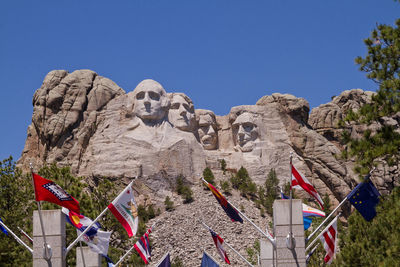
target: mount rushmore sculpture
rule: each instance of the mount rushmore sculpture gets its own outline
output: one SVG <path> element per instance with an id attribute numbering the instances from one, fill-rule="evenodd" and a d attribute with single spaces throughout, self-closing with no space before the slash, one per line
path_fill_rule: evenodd
<path id="1" fill-rule="evenodd" d="M 233 173 L 242 166 L 247 169 L 252 179 L 258 184 L 263 184 L 270 169 L 275 169 L 281 184 L 288 182 L 290 174 L 289 155 L 293 153 L 293 164 L 304 173 L 322 195 L 327 193 L 337 200 L 343 199 L 356 182 L 356 176 L 352 171 L 352 161 L 345 162 L 337 157 L 342 149 L 336 135 L 327 134 L 338 130 L 336 123 L 348 109 L 367 101 L 371 95 L 361 90 L 346 91 L 331 102 L 328 109 L 323 105 L 309 113 L 309 106 L 306 100 L 289 95 L 277 94 L 262 97 L 255 105 L 235 106 L 226 116 L 217 116 L 211 110 L 197 109 L 191 99 L 185 93 L 167 92 L 160 83 L 150 79 L 140 82 L 135 89 L 127 93 L 112 81 L 89 70 L 79 70 L 71 73 L 61 70 L 55 70 L 47 74 L 42 85 L 34 94 L 32 123 L 28 128 L 27 140 L 18 166 L 26 170 L 31 162 L 37 165 L 55 162 L 60 166 L 68 165 L 76 175 L 92 178 L 105 177 L 116 180 L 138 177 L 143 186 L 143 190 L 161 200 L 171 189 L 171 183 L 178 176 L 182 174 L 189 183 L 197 181 L 204 168 L 209 167 L 217 173 L 220 169 L 220 163 L 223 158 Z M 383 188 L 386 181 L 376 181 Z"/>

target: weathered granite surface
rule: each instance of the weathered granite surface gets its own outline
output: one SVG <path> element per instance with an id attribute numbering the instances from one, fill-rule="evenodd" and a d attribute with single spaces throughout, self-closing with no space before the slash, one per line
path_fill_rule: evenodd
<path id="1" fill-rule="evenodd" d="M 336 125 L 348 109 L 356 109 L 368 101 L 373 93 L 358 89 L 345 91 L 330 102 L 310 111 L 308 101 L 291 95 L 277 93 L 262 97 L 256 104 L 232 107 L 229 114 L 222 116 L 215 115 L 211 110 L 199 109 L 186 94 L 166 91 L 157 81 L 144 80 L 134 90 L 130 89 L 127 93 L 112 81 L 89 70 L 78 70 L 71 73 L 61 70 L 55 70 L 46 75 L 42 85 L 34 94 L 32 123 L 28 128 L 26 143 L 17 165 L 24 170 L 28 170 L 30 161 L 38 167 L 45 163 L 55 162 L 61 166 L 70 165 L 74 174 L 90 178 L 104 177 L 125 182 L 134 177 L 139 177 L 135 184 L 139 203 L 162 206 L 166 196 L 170 196 L 177 204 L 183 202 L 173 191 L 175 180 L 179 175 L 183 175 L 194 191 L 194 203 L 179 206 L 172 213 L 164 212 L 159 218 L 167 220 L 170 227 L 183 229 L 178 236 L 167 230 L 155 230 L 155 255 L 161 257 L 165 250 L 159 242 L 165 242 L 170 245 L 184 237 L 184 233 L 194 231 L 207 235 L 194 218 L 202 218 L 223 232 L 229 242 L 243 252 L 254 243 L 254 238 L 260 238 L 256 233 L 248 234 L 241 225 L 233 224 L 223 229 L 217 216 L 225 216 L 209 192 L 203 190 L 198 179 L 205 167 L 210 167 L 216 176 L 217 181 L 226 180 L 242 166 L 247 169 L 252 179 L 258 184 L 263 184 L 269 171 L 275 169 L 281 185 L 289 181 L 290 174 L 289 155 L 293 153 L 293 164 L 313 183 L 320 195 L 328 194 L 334 202 L 341 201 L 351 190 L 357 182 L 357 177 L 352 170 L 354 162 L 341 160 L 338 156 L 343 148 L 339 140 L 342 131 Z M 198 238 L 194 244 L 184 243 L 189 252 L 171 247 L 172 253 L 196 265 L 195 261 L 201 258 L 201 247 L 211 253 L 213 244 Z M 381 191 L 390 190 L 394 185 L 393 174 L 397 172 L 397 168 L 380 167 L 373 179 Z M 241 203 L 250 217 L 254 218 L 264 228 L 270 219 L 261 217 L 254 204 L 234 194 L 231 198 L 234 203 Z M 366 129 L 350 124 L 349 129 L 355 137 Z M 228 171 L 226 175 L 221 172 L 220 162 L 223 158 L 226 162 Z M 399 125 L 399 120 L 390 117 L 384 122 Z M 304 192 L 297 191 L 299 196 L 313 200 Z M 240 258 L 232 261 L 240 262 Z M 372 129 L 378 125 L 371 125 Z"/>

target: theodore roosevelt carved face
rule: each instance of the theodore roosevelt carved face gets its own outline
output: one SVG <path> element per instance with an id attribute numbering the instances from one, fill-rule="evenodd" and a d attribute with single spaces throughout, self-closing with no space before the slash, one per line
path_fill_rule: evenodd
<path id="1" fill-rule="evenodd" d="M 193 131 L 195 124 L 195 116 L 193 103 L 189 97 L 182 93 L 169 93 L 168 96 L 170 100 L 170 108 L 168 114 L 168 118 L 171 123 L 177 128 L 183 131 Z"/>
<path id="2" fill-rule="evenodd" d="M 168 98 L 166 92 L 162 86 L 157 82 L 151 79 L 147 79 L 138 84 L 138 85 L 133 92 L 134 96 L 134 112 L 136 116 L 140 118 L 143 122 L 148 123 L 156 123 L 161 121 L 166 115 L 169 104 Z"/>
<path id="3" fill-rule="evenodd" d="M 196 117 L 198 121 L 198 133 L 200 141 L 203 146 L 204 149 L 208 150 L 212 150 L 217 148 L 218 144 L 218 140 L 216 120 L 215 115 L 212 111 L 208 110 L 199 109 L 194 113 L 196 113 Z"/>
<path id="4" fill-rule="evenodd" d="M 258 139 L 258 130 L 253 115 L 249 113 L 243 113 L 238 116 L 232 124 L 233 135 L 234 141 L 237 147 L 243 152 L 248 152 L 253 150 L 255 141 Z"/>

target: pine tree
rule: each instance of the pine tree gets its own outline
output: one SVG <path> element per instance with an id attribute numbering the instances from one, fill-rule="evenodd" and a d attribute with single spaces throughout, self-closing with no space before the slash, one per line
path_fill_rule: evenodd
<path id="1" fill-rule="evenodd" d="M 398 208 L 400 205 L 400 188 L 396 187 L 391 194 L 381 199 L 377 207 L 377 216 L 370 222 L 365 221 L 363 217 L 356 211 L 348 218 L 348 230 L 344 233 L 339 233 L 340 241 L 340 252 L 334 266 L 399 266 L 400 260 L 400 229 L 399 225 L 400 219 L 400 211 Z"/>
<path id="2" fill-rule="evenodd" d="M 360 66 L 360 70 L 366 72 L 368 78 L 376 82 L 379 86 L 377 92 L 372 98 L 371 103 L 365 104 L 357 112 L 349 111 L 344 121 L 350 124 L 361 124 L 370 125 L 377 122 L 383 126 L 374 130 L 367 130 L 360 139 L 352 139 L 349 133 L 344 131 L 342 138 L 343 142 L 348 145 L 346 151 L 342 154 L 346 157 L 349 156 L 355 158 L 357 165 L 356 171 L 361 174 L 366 174 L 378 160 L 382 160 L 389 165 L 396 165 L 399 163 L 400 135 L 396 130 L 394 125 L 388 122 L 388 117 L 392 116 L 400 111 L 400 19 L 398 19 L 393 26 L 381 24 L 372 32 L 371 36 L 364 41 L 368 49 L 368 53 L 365 58 L 357 57 L 355 61 Z"/>

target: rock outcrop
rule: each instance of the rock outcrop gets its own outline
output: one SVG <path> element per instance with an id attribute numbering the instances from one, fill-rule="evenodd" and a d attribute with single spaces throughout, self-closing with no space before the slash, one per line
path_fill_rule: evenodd
<path id="1" fill-rule="evenodd" d="M 277 93 L 260 98 L 256 104 L 233 107 L 226 116 L 217 116 L 210 110 L 197 109 L 188 96 L 182 93 L 169 93 L 156 81 L 144 80 L 134 90 L 127 93 L 112 81 L 89 70 L 79 70 L 71 73 L 61 70 L 49 72 L 42 85 L 34 94 L 32 123 L 29 127 L 25 147 L 17 166 L 27 171 L 31 162 L 37 166 L 54 162 L 61 166 L 71 166 L 73 173 L 90 179 L 105 177 L 124 182 L 138 176 L 136 183 L 140 198 L 160 206 L 167 195 L 179 203 L 180 199 L 173 191 L 175 179 L 181 175 L 193 186 L 195 202 L 191 204 L 180 206 L 172 213 L 163 213 L 160 218 L 167 220 L 170 227 L 187 231 L 204 231 L 194 218 L 203 218 L 218 229 L 220 208 L 208 203 L 213 197 L 201 187 L 199 177 L 205 167 L 210 167 L 216 175 L 217 181 L 227 180 L 229 175 L 222 175 L 220 163 L 224 158 L 228 173 L 234 173 L 242 166 L 247 169 L 251 178 L 259 185 L 263 184 L 269 171 L 274 168 L 282 186 L 290 180 L 290 157 L 292 153 L 294 166 L 305 175 L 321 195 L 328 194 L 333 202 L 340 202 L 358 182 L 353 170 L 353 162 L 341 160 L 338 156 L 343 148 L 340 143 L 341 130 L 337 125 L 349 108 L 354 110 L 370 100 L 372 92 L 365 92 L 360 89 L 345 91 L 330 102 L 310 111 L 308 101 L 291 95 Z M 250 243 L 254 236 L 245 234 L 242 226 L 232 225 L 229 229 L 223 228 L 225 236 L 237 236 L 235 240 L 227 240 L 244 252 L 245 246 L 241 242 L 245 235 Z M 197 240 L 195 245 L 184 244 L 189 249 L 180 257 L 189 262 L 193 251 L 195 258 L 202 257 L 198 247 L 211 247 L 202 240 Z M 398 171 L 383 169 L 384 175 L 374 178 L 380 190 L 389 190 L 393 183 L 390 173 Z M 261 218 L 252 203 L 240 200 L 248 214 L 265 228 L 270 218 Z M 169 231 L 155 230 L 154 236 L 171 245 L 181 237 L 174 237 Z M 365 130 L 354 124 L 349 129 L 356 135 Z M 239 204 L 239 196 L 234 194 L 231 198 Z M 396 119 L 388 118 L 387 123 L 399 123 Z M 297 192 L 302 197 L 312 199 L 304 192 Z M 180 251 L 170 247 L 174 254 L 179 255 Z M 156 249 L 155 253 L 163 254 Z"/>

